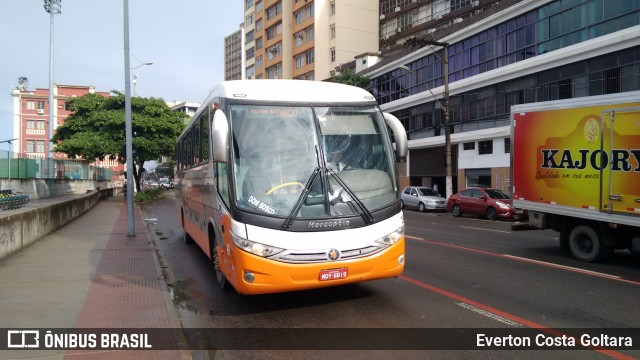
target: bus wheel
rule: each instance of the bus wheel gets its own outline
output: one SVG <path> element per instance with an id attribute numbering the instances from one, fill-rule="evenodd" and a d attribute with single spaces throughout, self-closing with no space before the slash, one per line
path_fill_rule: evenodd
<path id="1" fill-rule="evenodd" d="M 569 233 L 569 246 L 572 254 L 576 259 L 586 262 L 602 261 L 609 254 L 609 250 L 598 233 L 593 227 L 586 225 L 578 225 Z"/>
<path id="2" fill-rule="evenodd" d="M 216 277 L 216 281 L 218 285 L 221 289 L 229 289 L 230 287 L 225 275 L 221 270 L 220 265 L 220 257 L 218 253 L 218 242 L 213 235 L 211 229 L 209 234 L 211 246 L 211 257 L 213 264 L 215 272 Z"/>
<path id="3" fill-rule="evenodd" d="M 181 226 L 183 227 L 184 235 L 183 240 L 185 244 L 189 245 L 194 243 L 194 241 L 192 237 L 188 234 L 185 227 L 184 216 L 184 212 L 185 211 L 181 210 Z"/>

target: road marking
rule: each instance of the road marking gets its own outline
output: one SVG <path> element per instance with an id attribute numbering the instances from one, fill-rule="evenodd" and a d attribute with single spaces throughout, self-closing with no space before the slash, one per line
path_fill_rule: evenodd
<path id="1" fill-rule="evenodd" d="M 418 241 L 436 245 L 454 248 L 466 251 L 478 253 L 486 255 L 510 259 L 511 260 L 525 262 L 547 267 L 574 272 L 582 274 L 606 279 L 623 282 L 635 285 L 640 285 L 640 282 L 626 279 L 619 276 L 611 275 L 573 267 L 536 260 L 514 256 L 513 255 L 496 253 L 452 244 L 448 244 L 408 235 L 405 235 L 406 238 Z"/>
<path id="2" fill-rule="evenodd" d="M 617 280 L 622 278 L 619 276 L 613 275 L 592 271 L 584 269 L 573 267 L 557 264 L 537 260 L 515 256 L 506 254 L 502 254 L 503 257 L 511 258 L 525 262 L 534 263 L 542 265 L 571 271 L 607 278 L 615 279 Z"/>
<path id="3" fill-rule="evenodd" d="M 512 232 L 508 231 L 496 230 L 492 229 L 480 228 L 464 226 L 459 226 L 462 228 L 464 228 L 476 230 L 480 230 L 496 232 L 504 233 L 509 234 Z"/>
<path id="4" fill-rule="evenodd" d="M 462 296 L 420 281 L 400 274 L 399 278 L 415 285 L 436 293 L 453 299 L 460 303 L 464 303 L 468 305 L 521 325 L 536 329 L 557 337 L 568 336 L 560 331 L 517 316 L 478 302 Z M 587 347 L 589 349 L 619 360 L 633 359 L 633 357 L 611 350 L 601 348 Z"/>
<path id="5" fill-rule="evenodd" d="M 487 311 L 465 303 L 461 302 L 457 302 L 456 304 L 464 308 L 472 311 L 500 322 L 511 326 L 518 327 L 523 326 L 520 323 L 510 320 Z"/>

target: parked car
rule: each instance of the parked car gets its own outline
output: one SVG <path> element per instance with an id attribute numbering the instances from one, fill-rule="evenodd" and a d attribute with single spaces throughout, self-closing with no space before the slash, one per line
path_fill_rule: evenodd
<path id="1" fill-rule="evenodd" d="M 403 208 L 406 206 L 418 208 L 422 212 L 426 210 L 445 210 L 446 203 L 446 199 L 442 197 L 433 190 L 426 187 L 406 187 L 401 194 L 401 203 Z"/>
<path id="2" fill-rule="evenodd" d="M 485 188 L 468 188 L 449 197 L 447 204 L 447 209 L 452 212 L 453 216 L 458 217 L 465 213 L 482 215 L 491 220 L 502 218 L 513 218 L 516 213 L 522 214 L 522 210 L 516 210 L 511 206 L 512 202 L 510 196 L 502 190 Z"/>
<path id="3" fill-rule="evenodd" d="M 160 178 L 158 182 L 158 186 L 159 186 L 166 190 L 172 189 L 174 188 L 174 184 L 172 179 L 166 178 Z"/>

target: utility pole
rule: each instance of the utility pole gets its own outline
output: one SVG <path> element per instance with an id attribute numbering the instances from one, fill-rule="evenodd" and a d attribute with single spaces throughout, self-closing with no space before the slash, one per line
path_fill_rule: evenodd
<path id="1" fill-rule="evenodd" d="M 440 103 L 439 99 L 435 96 L 430 88 L 427 88 L 437 103 L 443 108 L 444 114 L 445 142 L 445 157 L 446 179 L 446 185 L 445 190 L 446 198 L 450 197 L 453 193 L 452 160 L 450 124 L 450 107 L 449 84 L 449 67 L 448 52 L 449 44 L 445 42 L 441 42 L 429 40 L 422 40 L 423 44 L 428 45 L 442 46 L 444 54 L 443 58 L 439 58 L 443 61 L 444 69 L 444 106 Z M 419 81 L 424 82 L 420 75 L 408 67 L 403 65 L 403 66 L 398 67 L 416 75 Z M 437 56 L 435 50 L 433 54 Z"/>
<path id="2" fill-rule="evenodd" d="M 55 128 L 54 109 L 55 111 L 54 94 L 53 85 L 54 79 L 54 15 L 61 14 L 61 0 L 44 0 L 44 10 L 50 14 L 50 43 L 49 76 L 49 124 L 48 131 L 49 129 L 48 138 L 49 142 L 48 146 L 49 150 L 49 156 L 52 160 L 54 157 L 53 145 L 51 141 Z"/>
<path id="3" fill-rule="evenodd" d="M 127 236 L 131 237 L 135 237 L 134 206 L 134 194 L 135 190 L 134 185 L 133 155 L 132 140 L 131 96 L 130 58 L 129 35 L 129 21 L 128 0 L 123 0 L 124 14 L 124 56 L 125 78 L 125 130 L 126 134 L 125 142 L 126 156 L 127 188 L 128 230 Z"/>

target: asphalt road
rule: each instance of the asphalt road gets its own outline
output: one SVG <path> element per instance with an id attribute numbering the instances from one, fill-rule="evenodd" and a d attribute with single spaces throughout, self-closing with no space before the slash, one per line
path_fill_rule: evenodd
<path id="1" fill-rule="evenodd" d="M 342 329 L 334 333 L 312 332 L 308 336 L 327 336 L 332 342 L 312 350 L 226 351 L 194 351 L 195 358 L 275 358 L 323 359 L 328 358 L 380 359 L 443 358 L 595 358 L 639 358 L 640 351 L 595 349 L 526 351 L 522 350 L 410 350 L 321 350 L 336 348 L 336 337 L 364 336 L 369 334 L 348 329 L 377 328 L 389 329 L 393 328 L 416 329 L 411 335 L 434 339 L 441 335 L 454 347 L 459 336 L 447 329 L 467 329 L 475 336 L 484 329 L 506 329 L 506 334 L 536 327 L 546 337 L 558 336 L 574 330 L 579 337 L 584 328 L 640 328 L 640 262 L 627 253 L 616 253 L 615 258 L 605 263 L 589 264 L 578 262 L 558 249 L 557 234 L 551 231 L 511 231 L 510 222 L 485 220 L 472 216 L 454 217 L 445 213 L 422 213 L 405 209 L 407 262 L 402 277 L 331 288 L 282 294 L 247 296 L 219 289 L 215 284 L 215 275 L 209 259 L 194 245 L 185 245 L 182 240 L 183 232 L 177 221 L 174 200 L 169 198 L 142 206 L 152 236 L 164 258 L 175 303 L 184 329 L 225 328 Z M 189 333 L 187 338 L 195 349 L 206 340 L 201 337 L 216 335 Z M 408 335 L 389 331 L 389 337 Z"/>

